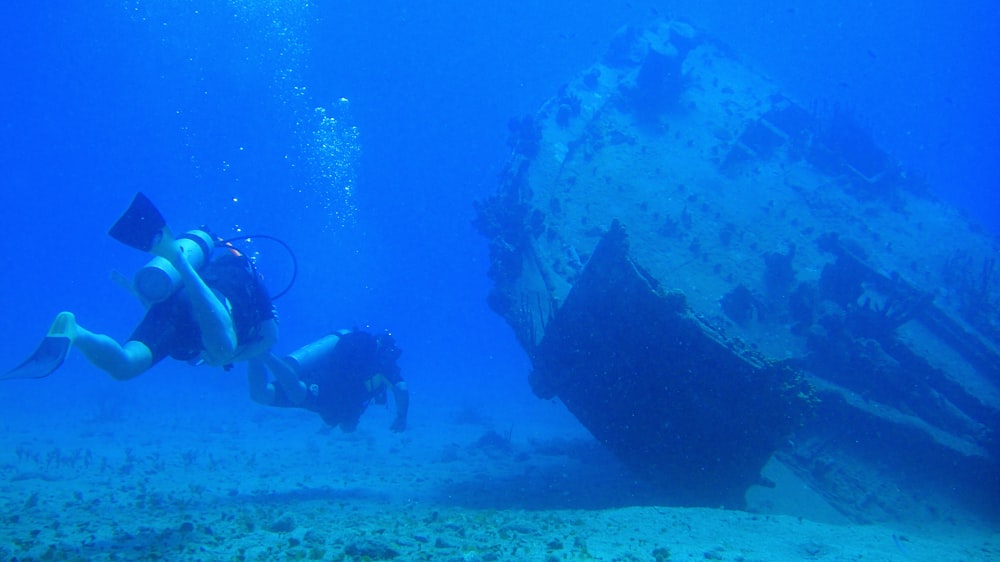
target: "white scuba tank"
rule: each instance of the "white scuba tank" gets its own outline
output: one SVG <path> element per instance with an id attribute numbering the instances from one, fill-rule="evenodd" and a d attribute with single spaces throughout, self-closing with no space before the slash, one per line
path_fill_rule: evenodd
<path id="1" fill-rule="evenodd" d="M 338 344 L 342 336 L 350 331 L 344 330 L 326 336 L 291 353 L 287 358 L 299 374 L 328 369 L 332 356 L 332 351 Z"/>
<path id="2" fill-rule="evenodd" d="M 173 294 L 181 285 L 180 275 L 168 260 L 160 257 L 154 257 L 144 267 L 137 271 L 133 279 L 133 288 L 143 301 L 149 304 L 161 302 Z M 214 240 L 209 234 L 201 230 L 191 230 L 176 238 L 175 243 L 184 254 L 195 270 L 199 270 L 207 260 L 214 245 Z"/>

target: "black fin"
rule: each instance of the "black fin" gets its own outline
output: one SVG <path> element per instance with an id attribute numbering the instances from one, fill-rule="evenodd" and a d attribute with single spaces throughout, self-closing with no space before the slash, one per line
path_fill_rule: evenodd
<path id="1" fill-rule="evenodd" d="M 15 379 L 34 379 L 43 378 L 49 375 L 62 365 L 69 351 L 71 344 L 70 338 L 65 336 L 46 336 L 32 355 L 20 365 L 0 376 L 0 380 Z"/>
<path id="2" fill-rule="evenodd" d="M 159 242 L 163 235 L 166 223 L 162 215 L 149 199 L 142 193 L 138 191 L 129 207 L 109 230 L 109 235 L 121 243 L 145 252 L 149 251 Z"/>

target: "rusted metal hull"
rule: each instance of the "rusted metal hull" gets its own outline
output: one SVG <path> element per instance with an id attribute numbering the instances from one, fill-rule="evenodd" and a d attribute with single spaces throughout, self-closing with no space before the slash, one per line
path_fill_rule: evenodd
<path id="1" fill-rule="evenodd" d="M 877 145 L 849 114 L 809 112 L 722 46 L 685 25 L 673 21 L 646 29 L 627 29 L 617 36 L 607 57 L 566 86 L 534 116 L 517 122 L 513 153 L 496 195 L 478 204 L 477 228 L 491 241 L 491 306 L 508 321 L 535 364 L 531 384 L 541 397 L 559 397 L 599 440 L 681 504 L 737 505 L 773 454 L 845 513 L 857 519 L 889 517 L 919 501 L 906 496 L 915 482 L 930 483 L 934 493 L 975 504 L 985 491 L 1000 498 L 997 429 L 1000 425 L 1000 296 L 997 241 L 936 198 Z"/>

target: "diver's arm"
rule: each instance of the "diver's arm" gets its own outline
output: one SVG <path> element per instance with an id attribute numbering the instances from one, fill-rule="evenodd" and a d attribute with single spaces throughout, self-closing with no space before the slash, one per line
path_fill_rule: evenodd
<path id="1" fill-rule="evenodd" d="M 237 346 L 236 354 L 232 357 L 231 362 L 247 361 L 258 358 L 266 360 L 272 348 L 278 340 L 278 323 L 276 317 L 263 322 L 258 325 L 256 338 L 252 343 Z"/>
<path id="2" fill-rule="evenodd" d="M 407 385 L 405 381 L 400 381 L 391 386 L 396 410 L 396 416 L 390 428 L 393 432 L 400 432 L 404 431 L 406 427 L 409 403 L 409 397 Z"/>
<path id="3" fill-rule="evenodd" d="M 179 274 L 183 283 L 183 288 L 192 304 L 194 315 L 200 329 L 202 342 L 205 351 L 204 358 L 209 365 L 222 365 L 231 362 L 236 352 L 237 342 L 232 316 L 222 300 L 207 286 L 182 251 L 173 243 L 157 245 L 153 250 L 155 254 L 168 260 Z"/>

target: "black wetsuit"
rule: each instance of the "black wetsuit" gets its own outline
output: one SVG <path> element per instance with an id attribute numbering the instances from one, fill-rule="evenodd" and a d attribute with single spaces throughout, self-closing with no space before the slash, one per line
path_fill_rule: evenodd
<path id="1" fill-rule="evenodd" d="M 260 329 L 265 322 L 275 317 L 275 310 L 257 272 L 247 257 L 227 250 L 220 253 L 202 267 L 199 274 L 208 287 L 221 294 L 228 300 L 236 334 L 238 348 L 254 343 L 261 338 Z M 151 350 L 153 365 L 168 356 L 178 360 L 187 361 L 196 359 L 204 349 L 200 328 L 194 315 L 192 304 L 182 288 L 163 301 L 150 307 L 141 323 L 135 329 L 129 339 L 145 344 Z"/>
<path id="2" fill-rule="evenodd" d="M 339 426 L 345 431 L 353 431 L 370 402 L 385 403 L 387 388 L 403 381 L 396 360 L 400 353 L 392 341 L 392 337 L 374 335 L 363 331 L 354 331 L 339 335 L 339 342 L 320 358 L 305 366 L 299 365 L 292 356 L 285 359 L 297 371 L 299 378 L 310 390 L 304 403 L 297 405 L 292 404 L 277 384 L 274 406 L 303 408 L 317 412 L 329 426 Z"/>

